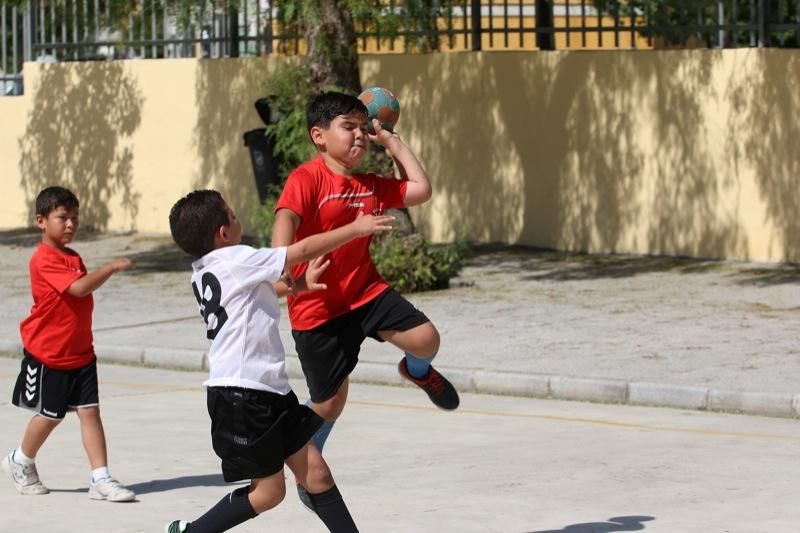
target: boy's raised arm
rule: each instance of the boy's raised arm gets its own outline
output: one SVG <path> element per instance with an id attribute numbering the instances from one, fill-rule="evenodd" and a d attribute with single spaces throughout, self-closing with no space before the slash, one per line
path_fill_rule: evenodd
<path id="1" fill-rule="evenodd" d="M 408 182 L 404 199 L 404 203 L 406 207 L 422 204 L 430 199 L 432 195 L 432 188 L 427 173 L 412 151 L 397 134 L 381 128 L 379 120 L 373 119 L 373 126 L 376 132 L 374 136 L 375 141 L 386 148 L 397 164 L 401 178 Z"/>

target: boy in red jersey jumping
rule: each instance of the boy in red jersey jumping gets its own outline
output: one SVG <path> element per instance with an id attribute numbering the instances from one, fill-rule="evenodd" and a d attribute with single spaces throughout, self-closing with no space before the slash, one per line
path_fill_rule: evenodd
<path id="1" fill-rule="evenodd" d="M 326 420 L 314 438 L 314 443 L 321 452 L 334 423 L 344 408 L 348 392 L 348 377 L 356 365 L 361 345 L 367 337 L 392 343 L 405 353 L 398 366 L 401 375 L 424 390 L 436 406 L 448 410 L 457 409 L 460 397 L 452 384 L 430 365 L 440 345 L 439 333 L 427 317 L 388 285 L 376 270 L 369 251 L 371 237 L 365 237 L 347 243 L 329 254 L 330 266 L 319 281 L 328 285 L 325 291 L 299 293 L 288 298 L 292 334 L 311 396 L 311 408 Z M 382 215 L 386 209 L 415 206 L 431 198 L 431 185 L 426 172 L 410 149 L 397 134 L 381 128 L 379 121 L 373 119 L 374 135 L 367 132 L 367 108 L 355 97 L 335 92 L 326 92 L 314 99 L 307 108 L 307 128 L 319 155 L 292 171 L 277 203 L 272 246 L 285 246 L 314 234 L 332 230 L 350 222 L 360 213 Z M 367 153 L 370 141 L 386 147 L 400 171 L 400 179 L 354 171 Z M 299 279 L 307 266 L 303 264 L 292 267 L 291 276 Z M 297 486 L 302 501 L 308 503 L 301 485 Z"/>

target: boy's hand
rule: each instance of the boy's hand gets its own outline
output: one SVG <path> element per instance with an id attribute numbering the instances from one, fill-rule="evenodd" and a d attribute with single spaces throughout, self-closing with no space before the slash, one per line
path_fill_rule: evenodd
<path id="1" fill-rule="evenodd" d="M 386 148 L 391 152 L 389 144 L 394 141 L 400 141 L 400 138 L 398 134 L 389 130 L 383 129 L 378 119 L 372 119 L 372 125 L 375 132 L 374 134 L 369 134 L 370 141 L 378 144 Z"/>
<path id="2" fill-rule="evenodd" d="M 356 231 L 359 237 L 368 236 L 378 231 L 389 230 L 392 228 L 389 224 L 396 217 L 384 215 L 378 216 L 359 213 L 358 217 L 351 223 L 352 226 Z"/>
<path id="3" fill-rule="evenodd" d="M 301 288 L 298 287 L 298 284 L 289 271 L 285 271 L 278 281 L 282 281 L 286 286 L 288 291 L 288 295 L 295 296 L 300 292 Z"/>
<path id="4" fill-rule="evenodd" d="M 106 264 L 115 272 L 118 272 L 124 270 L 135 268 L 134 262 L 128 258 L 121 258 L 110 261 Z"/>
<path id="5" fill-rule="evenodd" d="M 317 257 L 308 262 L 308 265 L 304 276 L 305 290 L 310 291 L 326 290 L 327 285 L 323 283 L 318 283 L 318 280 L 322 274 L 328 267 L 330 264 L 330 260 L 326 260 L 322 257 Z"/>

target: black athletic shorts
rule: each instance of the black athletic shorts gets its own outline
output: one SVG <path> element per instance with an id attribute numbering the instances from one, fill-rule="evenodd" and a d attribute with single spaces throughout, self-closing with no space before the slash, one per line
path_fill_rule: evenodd
<path id="1" fill-rule="evenodd" d="M 48 367 L 23 349 L 24 356 L 21 363 L 21 369 L 15 385 L 12 400 L 13 405 L 34 411 L 42 417 L 59 420 L 64 418 L 68 410 L 74 410 L 81 407 L 90 407 L 99 405 L 97 370 L 96 359 L 82 368 L 71 370 L 59 370 Z"/>
<path id="2" fill-rule="evenodd" d="M 229 482 L 267 477 L 281 470 L 286 458 L 298 451 L 308 442 L 323 423 L 323 419 L 308 407 L 300 404 L 293 391 L 285 395 L 252 389 L 229 387 L 207 387 L 207 406 L 211 421 L 211 433 L 213 449 L 220 458 L 224 480 Z"/>
<path id="3" fill-rule="evenodd" d="M 334 318 L 316 328 L 304 331 L 292 330 L 295 345 L 308 386 L 311 400 L 317 403 L 323 402 L 334 396 L 343 381 L 355 368 L 362 343 L 368 337 L 384 342 L 378 335 L 378 331 L 406 331 L 428 322 L 428 317 L 393 289 L 389 288 L 373 300 L 354 310 Z"/>

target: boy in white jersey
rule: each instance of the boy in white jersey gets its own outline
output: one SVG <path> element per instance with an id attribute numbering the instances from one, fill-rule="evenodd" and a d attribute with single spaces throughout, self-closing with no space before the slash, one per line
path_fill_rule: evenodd
<path id="1" fill-rule="evenodd" d="M 216 190 L 199 190 L 188 194 L 172 207 L 169 217 L 172 236 L 179 247 L 197 259 L 193 264 L 192 288 L 207 326 L 209 373 L 206 383 L 213 449 L 221 459 L 224 479 L 229 482 L 250 479 L 251 485 L 234 490 L 203 515 L 192 522 L 175 520 L 165 528 L 168 533 L 192 532 L 197 533 L 225 531 L 279 504 L 285 497 L 284 462 L 310 494 L 313 509 L 332 533 L 355 533 L 357 529 L 326 465 L 309 441 L 324 421 L 310 409 L 299 403 L 289 384 L 285 369 L 285 354 L 278 332 L 279 310 L 278 297 L 288 294 L 289 288 L 280 278 L 286 268 L 323 255 L 355 238 L 364 238 L 380 230 L 390 229 L 391 216 L 363 216 L 343 227 L 313 236 L 286 247 L 256 249 L 241 244 L 242 226 Z M 329 264 L 318 259 L 312 261 L 305 277 L 298 280 L 296 290 L 318 290 L 326 288 L 316 280 Z M 308 476 L 308 458 L 325 465 L 323 479 Z"/>

